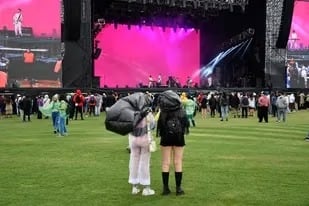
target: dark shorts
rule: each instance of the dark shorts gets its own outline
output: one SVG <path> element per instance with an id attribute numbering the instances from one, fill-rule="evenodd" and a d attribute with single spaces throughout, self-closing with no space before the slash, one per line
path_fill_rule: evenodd
<path id="1" fill-rule="evenodd" d="M 183 134 L 181 137 L 175 137 L 171 136 L 161 137 L 160 144 L 162 146 L 185 146 L 185 139 Z"/>

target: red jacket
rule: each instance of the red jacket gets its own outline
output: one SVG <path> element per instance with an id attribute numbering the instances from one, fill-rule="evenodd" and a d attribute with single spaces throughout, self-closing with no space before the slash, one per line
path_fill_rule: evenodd
<path id="1" fill-rule="evenodd" d="M 85 99 L 85 98 L 80 91 L 81 90 L 77 90 L 76 94 L 74 94 L 73 99 L 74 104 L 75 102 L 75 106 L 83 107 Z"/>

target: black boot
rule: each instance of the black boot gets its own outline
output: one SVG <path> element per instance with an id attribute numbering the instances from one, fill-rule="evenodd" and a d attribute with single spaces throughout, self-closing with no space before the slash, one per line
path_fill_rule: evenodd
<path id="1" fill-rule="evenodd" d="M 171 192 L 169 188 L 169 172 L 162 172 L 163 189 L 162 195 L 169 195 Z"/>
<path id="2" fill-rule="evenodd" d="M 184 195 L 184 192 L 182 188 L 181 189 L 182 176 L 182 172 L 175 172 L 176 189 L 176 195 Z"/>

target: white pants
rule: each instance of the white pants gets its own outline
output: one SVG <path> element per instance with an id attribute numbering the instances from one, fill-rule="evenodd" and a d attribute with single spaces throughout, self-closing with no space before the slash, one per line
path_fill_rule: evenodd
<path id="1" fill-rule="evenodd" d="M 148 135 L 145 135 L 141 137 L 135 137 L 130 134 L 129 135 L 129 142 L 131 150 L 130 156 L 129 169 L 129 183 L 132 184 L 150 185 L 150 160 L 151 154 L 149 150 L 149 147 L 150 139 Z"/>
<path id="2" fill-rule="evenodd" d="M 100 107 L 99 106 L 95 106 L 95 116 L 99 116 L 100 114 Z"/>
<path id="3" fill-rule="evenodd" d="M 14 24 L 15 30 L 15 35 L 18 36 L 18 35 L 22 36 L 22 23 L 20 22 L 16 22 L 18 23 Z"/>
<path id="4" fill-rule="evenodd" d="M 20 109 L 19 110 L 21 120 L 23 120 L 24 110 Z"/>

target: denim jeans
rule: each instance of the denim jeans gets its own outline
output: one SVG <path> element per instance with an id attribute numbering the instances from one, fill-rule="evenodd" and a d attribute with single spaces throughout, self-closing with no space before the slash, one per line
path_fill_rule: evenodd
<path id="1" fill-rule="evenodd" d="M 227 106 L 221 106 L 221 117 L 224 121 L 224 119 L 228 119 L 228 117 L 229 107 Z"/>
<path id="2" fill-rule="evenodd" d="M 52 112 L 52 122 L 54 130 L 55 131 L 59 130 L 58 129 L 59 119 L 59 113 L 57 110 L 56 112 Z"/>
<path id="3" fill-rule="evenodd" d="M 286 117 L 287 109 L 285 108 L 278 108 L 277 111 L 277 120 L 280 121 L 282 120 L 284 123 L 286 121 Z"/>
<path id="4" fill-rule="evenodd" d="M 60 135 L 65 135 L 63 134 L 67 133 L 66 126 L 66 121 L 65 123 L 66 118 L 64 117 L 59 116 L 58 126 L 58 130 Z"/>

